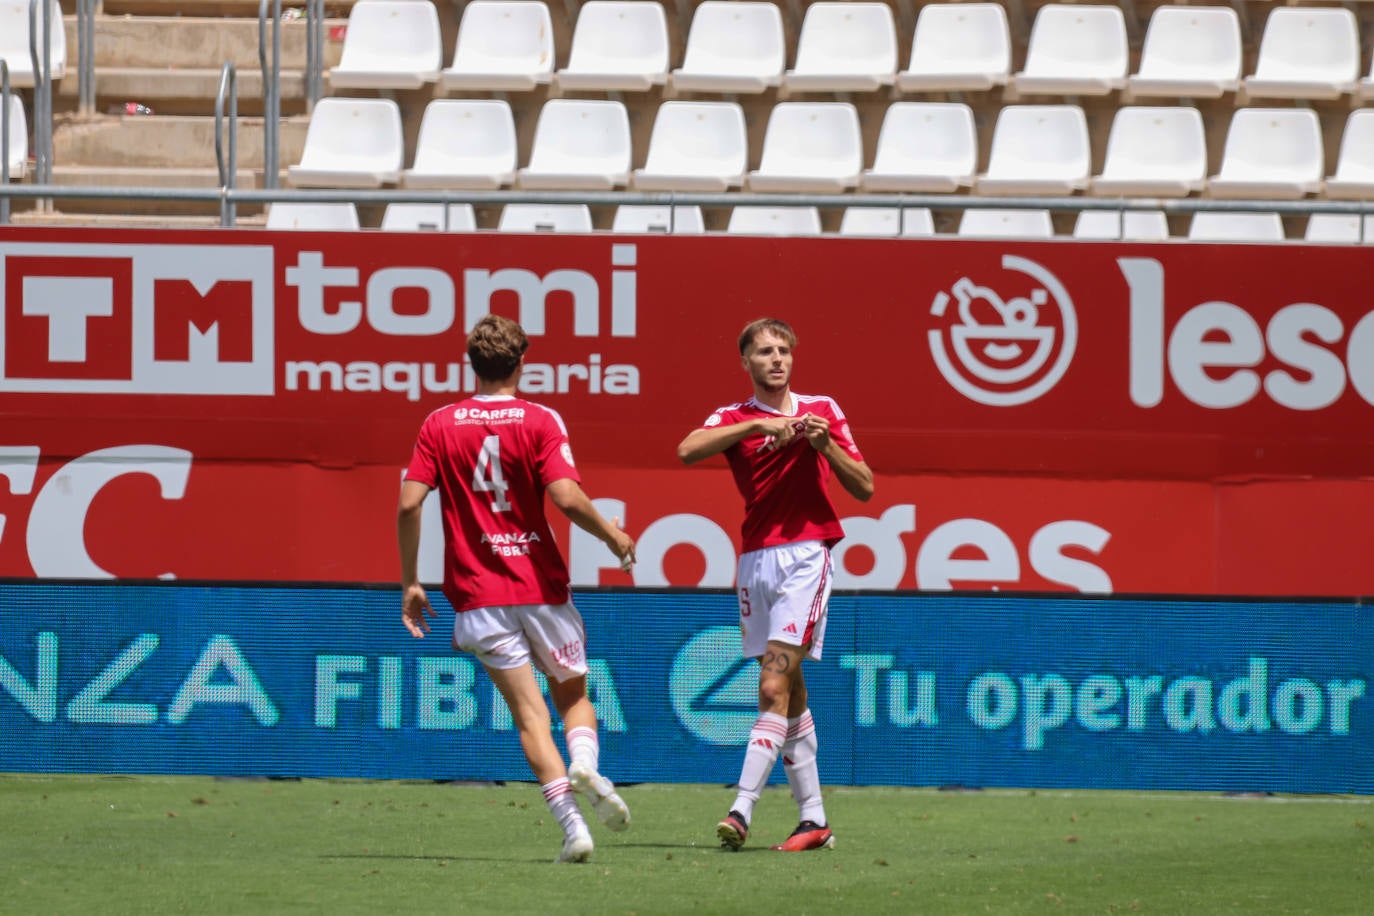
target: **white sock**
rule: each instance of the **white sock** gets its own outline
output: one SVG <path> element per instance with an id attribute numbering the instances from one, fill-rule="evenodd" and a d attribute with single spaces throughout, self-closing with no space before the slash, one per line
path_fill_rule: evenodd
<path id="1" fill-rule="evenodd" d="M 571 763 L 583 762 L 589 765 L 594 772 L 599 772 L 599 742 L 597 732 L 595 728 L 580 726 L 566 730 L 565 739 Z"/>
<path id="2" fill-rule="evenodd" d="M 751 818 L 753 810 L 770 775 L 787 735 L 787 718 L 777 714 L 764 712 L 759 715 L 750 733 L 739 782 L 738 794 L 733 809 L 739 812 L 748 822 Z"/>
<path id="3" fill-rule="evenodd" d="M 572 791 L 567 778 L 565 777 L 541 786 L 548 808 L 558 821 L 566 836 L 571 834 L 578 825 L 586 826 L 576 798 Z"/>
<path id="4" fill-rule="evenodd" d="M 797 803 L 802 821 L 809 820 L 822 825 L 827 824 L 823 803 L 817 764 L 818 741 L 811 712 L 807 708 L 801 716 L 788 720 L 787 740 L 782 749 L 784 765 L 793 796 Z"/>

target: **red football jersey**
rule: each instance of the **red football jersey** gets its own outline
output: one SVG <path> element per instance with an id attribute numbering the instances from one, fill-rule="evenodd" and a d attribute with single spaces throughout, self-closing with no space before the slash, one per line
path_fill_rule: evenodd
<path id="1" fill-rule="evenodd" d="M 742 527 L 742 549 L 746 552 L 771 546 L 817 539 L 831 546 L 845 536 L 827 487 L 832 472 L 829 463 L 800 434 L 779 450 L 770 449 L 771 437 L 750 435 L 723 452 L 745 503 L 745 515 Z M 825 396 L 810 396 L 793 393 L 794 415 L 814 414 L 829 419 L 831 439 L 857 461 L 863 461 L 842 411 L 834 400 Z M 726 426 L 767 416 L 779 416 L 778 412 L 752 398 L 745 402 L 719 408 L 704 421 L 703 428 Z"/>
<path id="2" fill-rule="evenodd" d="M 569 573 L 545 516 L 545 490 L 550 483 L 566 477 L 580 483 L 564 424 L 556 410 L 516 397 L 478 395 L 435 411 L 423 422 L 405 478 L 439 490 L 446 549 L 443 591 L 456 611 L 515 604 L 558 604 L 569 600 Z"/>

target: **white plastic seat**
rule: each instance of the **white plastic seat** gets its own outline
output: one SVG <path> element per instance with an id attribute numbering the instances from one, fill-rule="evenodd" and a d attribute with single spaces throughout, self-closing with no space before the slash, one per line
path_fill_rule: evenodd
<path id="1" fill-rule="evenodd" d="M 978 141 L 972 108 L 962 103 L 922 102 L 896 102 L 888 107 L 879 133 L 873 167 L 863 172 L 861 183 L 866 190 L 897 192 L 952 192 L 971 185 L 977 170 Z"/>
<path id="2" fill-rule="evenodd" d="M 1128 67 L 1128 40 L 1122 8 L 1117 6 L 1046 4 L 1036 14 L 1028 41 L 1024 69 L 1012 77 L 1013 88 L 1022 93 L 1104 95 L 1125 86 Z"/>
<path id="3" fill-rule="evenodd" d="M 34 86 L 34 75 L 29 46 L 29 0 L 0 0 L 0 58 L 7 62 L 12 88 L 25 88 Z M 67 59 L 66 29 L 58 0 L 53 0 L 51 6 L 49 59 L 52 80 L 58 80 L 65 76 Z M 40 6 L 36 11 L 36 26 L 40 34 L 43 26 L 42 11 Z M 40 67 L 42 49 L 40 48 Z"/>
<path id="4" fill-rule="evenodd" d="M 280 202 L 269 205 L 267 214 L 266 229 L 278 230 L 357 231 L 360 227 L 357 209 L 353 203 Z"/>
<path id="5" fill-rule="evenodd" d="M 629 233 L 652 233 L 699 234 L 705 231 L 703 215 L 700 206 L 678 206 L 622 205 L 617 208 L 612 225 L 612 232 Z"/>
<path id="6" fill-rule="evenodd" d="M 1321 126 L 1314 110 L 1306 108 L 1242 108 L 1235 111 L 1228 132 L 1219 171 L 1209 182 L 1210 194 L 1215 197 L 1244 198 L 1299 198 L 1321 188 L 1325 168 Z"/>
<path id="7" fill-rule="evenodd" d="M 1334 175 L 1325 180 L 1325 193 L 1327 197 L 1342 199 L 1374 199 L 1374 109 L 1357 109 L 1348 116 L 1343 132 Z"/>
<path id="8" fill-rule="evenodd" d="M 737 103 L 668 101 L 659 106 L 651 134 L 644 167 L 633 172 L 633 184 L 638 189 L 718 192 L 742 185 L 747 168 L 748 145 L 746 120 L 742 109 Z"/>
<path id="9" fill-rule="evenodd" d="M 1078 214 L 1073 232 L 1075 238 L 1108 240 L 1115 239 L 1146 241 L 1169 239 L 1169 230 L 1165 214 L 1158 210 L 1143 211 L 1139 210 L 1084 210 Z"/>
<path id="10" fill-rule="evenodd" d="M 1202 189 L 1206 184 L 1207 158 L 1204 126 L 1200 112 L 1196 108 L 1128 106 L 1117 109 L 1108 138 L 1102 173 L 1091 180 L 1093 194 L 1113 196 L 1121 195 L 1181 197 Z"/>
<path id="11" fill-rule="evenodd" d="M 21 98 L 16 94 L 11 94 L 7 112 L 0 110 L 0 116 L 7 120 L 9 128 L 9 142 L 8 153 L 9 175 L 11 181 L 18 181 L 24 177 L 26 169 L 28 153 L 28 124 L 24 107 Z"/>
<path id="12" fill-rule="evenodd" d="M 1091 156 L 1086 120 L 1083 110 L 1075 105 L 1011 105 L 1002 108 L 995 124 L 987 171 L 977 178 L 976 192 L 986 194 L 1068 194 L 1088 186 Z"/>
<path id="13" fill-rule="evenodd" d="M 392 203 L 387 205 L 381 225 L 383 231 L 436 231 L 459 232 L 473 231 L 477 228 L 474 207 L 470 204 L 449 204 L 445 214 L 445 206 L 441 204 L 415 203 Z"/>
<path id="14" fill-rule="evenodd" d="M 1158 6 L 1151 15 L 1143 43 L 1137 72 L 1128 79 L 1128 90 L 1135 97 L 1216 98 L 1239 88 L 1242 68 L 1242 41 L 1238 13 L 1231 7 Z"/>
<path id="15" fill-rule="evenodd" d="M 783 85 L 789 89 L 803 91 L 872 91 L 894 83 L 897 66 L 897 41 L 892 9 L 886 3 L 821 0 L 807 7 L 798 39 L 795 65 L 783 75 Z"/>
<path id="16" fill-rule="evenodd" d="M 541 0 L 471 0 L 464 9 L 457 36 L 451 65 L 442 72 L 439 83 L 446 89 L 463 90 L 525 91 L 551 82 L 555 56 L 552 20 L 547 5 Z"/>
<path id="17" fill-rule="evenodd" d="M 706 0 L 696 7 L 687 39 L 682 67 L 672 71 L 671 82 L 677 90 L 728 93 L 759 93 L 780 84 L 785 64 L 785 34 L 780 10 L 777 4 L 752 0 Z"/>
<path id="18" fill-rule="evenodd" d="M 965 209 L 958 225 L 957 234 L 961 236 L 984 238 L 1051 238 L 1054 234 L 1050 211 L 1042 209 L 981 209 Z"/>
<path id="19" fill-rule="evenodd" d="M 838 234 L 848 236 L 889 237 L 921 237 L 934 235 L 933 216 L 928 208 L 899 208 L 850 206 L 843 213 Z"/>
<path id="20" fill-rule="evenodd" d="M 351 8 L 339 64 L 329 71 L 330 84 L 335 88 L 415 89 L 438 79 L 443 53 L 439 19 L 435 5 L 429 0 L 358 0 Z"/>
<path id="21" fill-rule="evenodd" d="M 1255 73 L 1244 80 L 1245 91 L 1249 97 L 1313 99 L 1334 99 L 1355 90 L 1360 72 L 1360 40 L 1356 17 L 1350 10 L 1337 7 L 1280 7 L 1273 8 L 1266 21 L 1256 61 Z"/>
<path id="22" fill-rule="evenodd" d="M 517 163 L 517 141 L 513 117 L 509 103 L 498 99 L 437 99 L 426 105 L 418 134 L 413 167 L 403 173 L 403 183 L 410 187 L 478 189 L 497 189 L 514 181 Z"/>
<path id="23" fill-rule="evenodd" d="M 1360 215 L 1352 214 L 1322 213 L 1312 214 L 1309 218 L 1304 237 L 1305 241 L 1350 244 L 1374 244 L 1374 216 L 1364 215 L 1362 223 Z"/>
<path id="24" fill-rule="evenodd" d="M 907 92 L 936 91 L 983 91 L 1007 83 L 1011 64 L 1011 47 L 1009 27 L 1005 9 L 1001 3 L 932 3 L 922 6 L 916 22 L 908 68 L 897 74 L 897 86 Z"/>
<path id="25" fill-rule="evenodd" d="M 288 167 L 288 179 L 296 186 L 336 187 L 375 187 L 399 180 L 404 156 L 400 108 L 395 101 L 388 99 L 356 99 L 331 97 L 320 99 L 311 116 L 300 163 Z"/>
<path id="26" fill-rule="evenodd" d="M 862 174 L 863 158 L 861 131 L 857 110 L 852 104 L 841 102 L 783 102 L 775 105 L 768 120 L 758 169 L 749 173 L 748 185 L 756 191 L 840 192 L 857 186 Z"/>
<path id="27" fill-rule="evenodd" d="M 669 62 L 668 29 L 663 5 L 655 0 L 591 0 L 581 6 L 574 29 L 567 66 L 555 74 L 555 83 L 564 90 L 645 91 L 666 81 Z"/>
<path id="28" fill-rule="evenodd" d="M 519 186 L 536 189 L 574 189 L 609 190 L 629 183 L 631 162 L 631 140 L 627 109 L 621 101 L 552 99 L 544 103 L 537 122 L 528 166 L 518 171 Z"/>
<path id="29" fill-rule="evenodd" d="M 1277 212 L 1238 212 L 1198 211 L 1193 216 L 1188 233 L 1189 240 L 1206 241 L 1282 241 L 1285 235 L 1281 219 Z"/>
<path id="30" fill-rule="evenodd" d="M 798 236 L 807 235 L 817 235 L 821 233 L 821 221 L 818 209 L 814 207 L 796 206 L 774 207 L 743 205 L 733 208 L 727 226 L 727 232 L 733 234 Z"/>
<path id="31" fill-rule="evenodd" d="M 503 208 L 498 225 L 498 230 L 508 232 L 530 232 L 543 231 L 584 233 L 593 231 L 593 224 L 590 208 L 583 204 L 558 204 L 548 205 L 511 203 Z"/>

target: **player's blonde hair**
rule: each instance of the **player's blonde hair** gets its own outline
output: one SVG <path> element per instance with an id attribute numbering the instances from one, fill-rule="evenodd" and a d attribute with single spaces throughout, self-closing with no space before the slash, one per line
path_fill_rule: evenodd
<path id="1" fill-rule="evenodd" d="M 790 348 L 795 348 L 797 341 L 796 335 L 790 325 L 780 319 L 772 318 L 759 318 L 746 325 L 740 335 L 738 341 L 739 351 L 742 357 L 758 335 L 765 332 L 769 332 L 785 340 Z"/>
<path id="2" fill-rule="evenodd" d="M 509 378 L 519 366 L 522 357 L 529 345 L 528 337 L 517 322 L 499 315 L 487 314 L 478 321 L 467 339 L 466 349 L 474 372 L 482 381 L 495 382 Z"/>

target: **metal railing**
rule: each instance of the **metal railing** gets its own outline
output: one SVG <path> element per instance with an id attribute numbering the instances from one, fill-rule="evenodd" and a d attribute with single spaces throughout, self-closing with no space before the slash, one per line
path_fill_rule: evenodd
<path id="1" fill-rule="evenodd" d="M 236 220 L 236 204 L 227 194 L 235 190 L 237 174 L 237 134 L 238 100 L 236 70 L 232 61 L 226 61 L 223 66 L 215 104 L 215 150 L 220 186 L 226 192 L 221 199 L 221 227 L 234 227 Z M 228 104 L 227 125 L 226 129 L 226 99 Z"/>
<path id="2" fill-rule="evenodd" d="M 269 0 L 259 0 L 259 62 L 262 75 L 264 116 L 264 188 L 275 189 L 278 184 L 279 167 L 280 97 L 281 19 L 282 5 L 281 0 Z M 271 26 L 271 55 L 268 54 L 268 24 L 270 20 Z"/>
<path id="3" fill-rule="evenodd" d="M 305 92 L 308 113 L 313 111 L 315 105 L 323 94 L 324 23 L 325 19 L 324 0 L 306 0 L 306 23 L 307 29 L 306 44 Z"/>
<path id="4" fill-rule="evenodd" d="M 52 167 L 52 89 L 51 72 L 52 0 L 30 0 L 28 13 L 30 58 L 34 76 L 34 105 L 33 126 L 35 166 L 35 185 L 47 185 L 51 183 Z M 40 197 L 39 207 L 46 209 L 48 204 Z M 41 29 L 39 23 L 39 7 L 41 3 Z M 41 35 L 41 54 L 39 49 Z"/>
<path id="5" fill-rule="evenodd" d="M 98 0 L 77 0 L 76 17 L 78 44 L 78 112 L 86 116 L 94 112 L 96 98 L 94 64 L 94 34 L 95 12 Z"/>
<path id="6" fill-rule="evenodd" d="M 8 186 L 10 178 L 10 104 L 11 90 L 8 63 L 4 58 L 0 58 L 0 186 Z M 10 201 L 7 197 L 0 197 L 0 225 L 8 223 L 10 212 Z"/>

